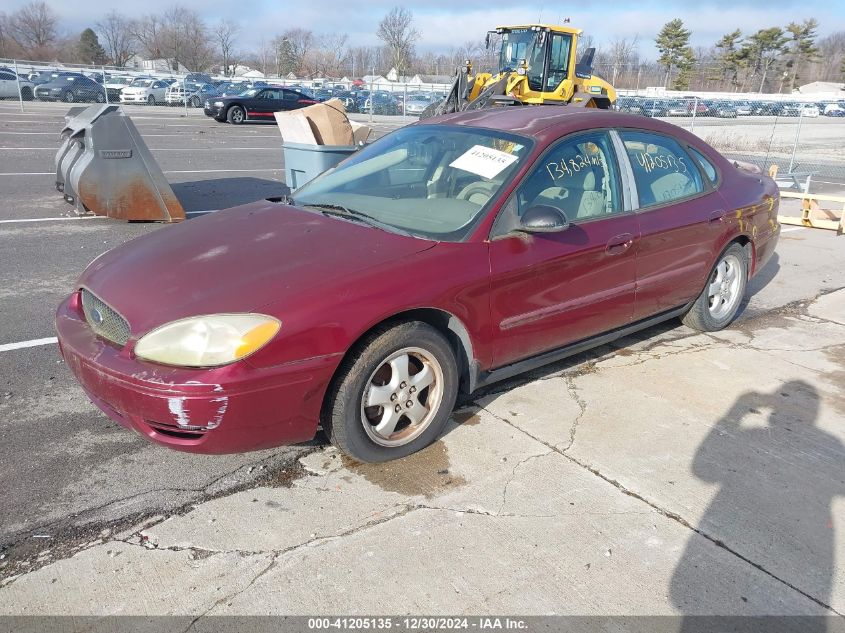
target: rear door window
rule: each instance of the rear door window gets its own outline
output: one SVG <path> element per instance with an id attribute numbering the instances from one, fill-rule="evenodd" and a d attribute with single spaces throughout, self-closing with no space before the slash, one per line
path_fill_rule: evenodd
<path id="1" fill-rule="evenodd" d="M 653 133 L 629 131 L 624 131 L 619 133 L 625 147 L 627 156 L 631 165 L 636 183 L 640 207 L 646 207 L 662 205 L 694 196 L 704 191 L 704 185 L 700 174 L 689 154 L 673 138 Z"/>
<path id="2" fill-rule="evenodd" d="M 692 147 L 689 148 L 691 153 L 701 167 L 705 174 L 712 184 L 716 184 L 718 176 L 715 166 L 702 154 Z"/>

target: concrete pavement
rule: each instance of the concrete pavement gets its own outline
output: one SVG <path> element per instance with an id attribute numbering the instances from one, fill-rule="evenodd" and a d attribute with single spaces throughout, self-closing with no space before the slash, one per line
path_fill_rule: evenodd
<path id="1" fill-rule="evenodd" d="M 326 447 L 301 458 L 302 474 L 287 487 L 260 486 L 199 504 L 182 516 L 160 517 L 126 532 L 102 537 L 72 557 L 6 580 L 0 590 L 0 614 L 153 615 L 420 613 L 822 615 L 845 614 L 845 540 L 835 536 L 845 522 L 845 326 L 842 322 L 843 289 L 811 301 L 748 317 L 729 330 L 711 336 L 673 327 L 551 368 L 526 381 L 503 385 L 457 412 L 448 432 L 430 449 L 386 465 L 358 465 Z"/>

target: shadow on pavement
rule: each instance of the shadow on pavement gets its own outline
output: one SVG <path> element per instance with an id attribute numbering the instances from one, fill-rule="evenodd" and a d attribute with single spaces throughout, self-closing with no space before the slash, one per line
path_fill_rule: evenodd
<path id="1" fill-rule="evenodd" d="M 696 528 L 707 538 L 695 535 L 689 540 L 671 581 L 670 598 L 677 609 L 685 615 L 718 614 L 760 614 L 768 605 L 753 604 L 753 599 L 743 595 L 741 587 L 725 580 L 731 576 L 720 567 L 717 547 L 724 547 L 749 562 L 748 573 L 758 575 L 752 564 L 793 587 L 818 604 L 829 605 L 835 570 L 835 534 L 831 512 L 832 499 L 845 493 L 845 448 L 839 439 L 818 428 L 819 395 L 814 386 L 799 380 L 787 382 L 772 393 L 750 392 L 743 394 L 715 425 L 697 450 L 691 469 L 697 479 L 720 486 Z M 809 619 L 802 623 L 803 631 L 827 631 L 824 619 Z M 700 630 L 701 621 L 689 617 L 682 631 Z M 748 587 L 759 583 L 750 577 Z"/>
<path id="2" fill-rule="evenodd" d="M 187 213 L 212 210 L 219 210 L 260 200 L 273 196 L 286 195 L 289 191 L 287 185 L 279 181 L 249 177 L 234 177 L 230 178 L 211 179 L 171 184 L 172 188 Z"/>

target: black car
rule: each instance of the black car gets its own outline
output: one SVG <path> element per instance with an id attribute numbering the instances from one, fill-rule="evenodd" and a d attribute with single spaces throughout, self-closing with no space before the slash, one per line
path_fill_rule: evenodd
<path id="1" fill-rule="evenodd" d="M 217 98 L 206 100 L 204 110 L 205 114 L 221 122 L 226 121 L 233 124 L 239 124 L 247 121 L 256 120 L 273 121 L 273 112 L 298 109 L 319 101 L 301 93 L 287 88 L 268 87 L 266 88 L 254 88 L 236 96 Z"/>
<path id="2" fill-rule="evenodd" d="M 60 73 L 49 81 L 36 86 L 34 92 L 36 99 L 46 101 L 63 101 L 68 103 L 79 102 L 91 102 L 104 103 L 106 100 L 105 87 L 81 73 Z"/>

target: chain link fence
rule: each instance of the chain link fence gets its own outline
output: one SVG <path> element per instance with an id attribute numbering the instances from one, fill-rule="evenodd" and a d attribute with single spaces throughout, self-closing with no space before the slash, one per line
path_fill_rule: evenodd
<path id="1" fill-rule="evenodd" d="M 620 111 L 664 119 L 691 131 L 730 158 L 755 164 L 768 172 L 773 165 L 777 166 L 776 179 L 782 188 L 815 193 L 845 194 L 845 95 L 780 95 L 717 93 L 698 95 L 683 93 L 670 94 L 658 88 L 621 92 L 615 107 Z M 0 59 L 0 97 L 18 101 L 22 110 L 45 98 L 37 86 L 58 72 L 86 75 L 95 87 L 76 101 L 120 103 L 122 90 L 133 77 L 149 77 L 172 84 L 172 88 L 160 89 L 149 103 L 173 105 L 183 108 L 186 116 L 201 116 L 204 102 L 214 92 L 196 92 L 203 79 L 158 68 L 120 69 L 113 67 Z M 367 116 L 390 117 L 401 123 L 413 121 L 427 105 L 445 95 L 450 86 L 444 83 L 432 84 L 392 82 L 380 77 L 367 77 L 363 80 L 299 79 L 272 77 L 228 77 L 207 77 L 207 79 L 257 85 L 279 85 L 301 90 L 320 98 L 337 97 L 342 99 L 350 112 Z"/>

